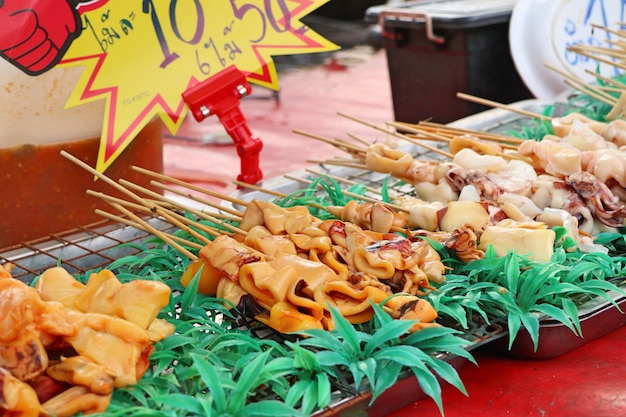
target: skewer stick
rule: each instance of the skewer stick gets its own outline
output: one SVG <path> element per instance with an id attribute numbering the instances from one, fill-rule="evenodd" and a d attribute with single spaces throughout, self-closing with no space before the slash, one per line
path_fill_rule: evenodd
<path id="1" fill-rule="evenodd" d="M 613 48 L 597 46 L 589 45 L 574 45 L 568 48 L 575 52 L 580 51 L 584 51 L 596 54 L 607 55 L 605 56 L 622 59 L 626 57 L 626 51 L 621 50 Z"/>
<path id="2" fill-rule="evenodd" d="M 371 143 L 353 133 L 347 132 L 347 135 L 353 139 L 363 144 L 367 147 L 368 147 L 372 144 Z"/>
<path id="3" fill-rule="evenodd" d="M 325 138 L 319 135 L 314 134 L 302 131 L 303 130 L 294 129 L 293 132 L 304 136 L 330 144 L 336 147 L 342 148 L 346 148 L 346 150 L 350 150 L 357 153 L 362 153 L 366 152 L 366 149 L 346 142 L 339 142 L 336 140 Z"/>
<path id="4" fill-rule="evenodd" d="M 491 107 L 499 108 L 507 110 L 521 114 L 529 117 L 536 118 L 548 121 L 552 121 L 550 117 L 518 108 L 504 104 L 489 100 L 480 98 L 464 93 L 458 92 L 457 97 L 462 99 Z"/>
<path id="5" fill-rule="evenodd" d="M 261 192 L 278 197 L 283 198 L 288 197 L 288 194 L 279 192 L 274 190 L 266 189 L 262 187 L 247 183 L 238 181 L 232 181 L 237 185 Z M 317 208 L 318 209 L 327 210 L 325 206 L 312 202 L 307 202 L 306 204 L 311 207 Z M 305 190 L 300 190 L 303 191 Z"/>
<path id="6" fill-rule="evenodd" d="M 197 186 L 178 179 L 143 168 L 136 166 L 132 166 L 131 169 L 163 181 L 170 182 L 174 184 L 182 186 L 191 190 L 195 191 L 214 197 L 224 200 L 229 201 L 235 204 L 240 204 L 245 205 L 245 202 L 232 197 Z"/>
<path id="7" fill-rule="evenodd" d="M 400 128 L 405 130 L 409 132 L 425 136 L 426 138 L 442 142 L 450 142 L 451 138 L 444 136 L 422 129 L 420 129 L 416 126 L 408 126 L 404 124 L 397 122 L 390 121 L 392 122 L 384 122 L 388 125 L 396 128 Z"/>
<path id="8" fill-rule="evenodd" d="M 185 217 L 168 209 L 162 208 L 161 210 L 156 210 L 146 207 L 145 208 L 150 214 L 154 215 L 156 211 L 159 211 L 159 214 L 164 217 L 167 221 L 181 229 L 186 231 L 205 243 L 206 245 L 211 241 L 187 226 L 191 221 Z M 94 195 L 110 203 L 114 203 L 126 207 L 133 204 L 128 202 L 103 193 L 93 193 L 90 195 Z M 136 184 L 123 180 L 119 180 L 134 185 Z M 139 188 L 144 188 L 142 187 L 136 186 Z"/>
<path id="9" fill-rule="evenodd" d="M 166 220 L 202 241 L 207 244 L 211 241 L 208 239 L 190 227 L 189 225 L 191 221 L 187 218 L 173 211 L 156 204 L 154 211 L 165 218 Z M 154 198 L 158 195 L 157 199 L 161 198 L 169 203 L 172 203 L 172 201 L 161 195 L 124 179 L 120 179 L 120 183 L 127 187 L 140 191 Z"/>
<path id="10" fill-rule="evenodd" d="M 605 26 L 600 25 L 596 23 L 591 23 L 591 27 L 595 29 L 600 29 L 608 32 L 623 38 L 626 37 L 626 35 L 623 31 L 615 30 Z M 626 22 L 617 22 L 620 27 L 624 26 Z"/>
<path id="11" fill-rule="evenodd" d="M 385 129 L 363 120 L 353 116 L 348 115 L 344 113 L 339 112 L 338 114 L 343 117 L 344 117 L 380 131 L 394 136 L 403 139 L 420 146 L 433 152 L 444 156 L 449 158 L 453 158 L 453 155 L 438 148 L 427 144 L 415 139 L 413 139 L 407 136 L 391 130 Z"/>
<path id="12" fill-rule="evenodd" d="M 363 185 L 363 184 L 338 176 L 327 173 L 323 173 L 312 169 L 306 169 L 306 171 L 312 174 L 319 176 L 326 176 L 335 180 L 339 182 L 341 182 L 352 185 Z M 381 191 L 375 188 L 367 186 L 364 187 L 369 191 L 374 193 L 381 194 Z"/>
<path id="13" fill-rule="evenodd" d="M 605 95 L 605 93 L 589 87 L 584 83 L 575 82 L 567 79 L 563 82 L 569 86 L 580 91 L 585 94 L 609 105 L 613 105 L 617 104 L 617 100 L 610 96 Z"/>
<path id="14" fill-rule="evenodd" d="M 214 202 L 204 199 L 198 197 L 191 194 L 159 182 L 152 180 L 150 184 L 163 189 L 170 192 L 200 203 L 217 209 L 228 213 L 239 218 L 242 216 L 242 213 L 234 209 L 224 206 L 219 203 Z M 233 220 L 235 218 L 219 213 L 213 214 L 217 217 Z"/>
<path id="15" fill-rule="evenodd" d="M 100 209 L 96 209 L 95 213 L 110 220 L 150 233 L 144 226 L 138 223 L 132 221 L 123 217 L 115 215 Z M 161 232 L 164 235 L 169 237 L 169 238 L 187 246 L 193 247 L 197 249 L 202 249 L 203 245 L 193 242 L 187 240 L 178 236 Z"/>
<path id="16" fill-rule="evenodd" d="M 585 68 L 585 72 L 590 75 L 594 76 L 595 78 L 599 79 L 608 84 L 611 85 L 615 86 L 615 88 L 621 91 L 623 91 L 625 87 L 625 85 L 619 82 L 614 79 L 604 76 L 601 74 L 595 72 Z"/>
<path id="17" fill-rule="evenodd" d="M 165 234 L 140 218 L 129 210 L 123 206 L 114 202 L 109 202 L 110 205 L 143 226 L 148 232 L 158 237 L 164 241 L 169 245 L 175 248 L 180 252 L 186 256 L 191 260 L 196 260 L 197 256 L 190 252 L 185 248 Z"/>
<path id="18" fill-rule="evenodd" d="M 92 174 L 96 177 L 110 185 L 119 191 L 123 193 L 139 203 L 145 206 L 146 201 L 136 194 L 124 187 L 119 184 L 104 174 L 100 172 L 93 168 L 89 165 L 65 151 L 61 149 L 60 154 L 64 157 L 74 163 Z"/>
<path id="19" fill-rule="evenodd" d="M 248 233 L 241 229 L 217 219 L 214 217 L 209 215 L 205 212 L 203 212 L 187 207 L 185 209 L 196 215 L 205 219 L 213 222 L 217 224 L 221 224 L 225 228 L 237 233 L 244 235 Z M 133 183 L 126 180 L 121 179 L 120 182 L 131 188 L 135 189 L 144 193 L 154 198 L 159 199 L 168 203 L 173 204 L 177 204 L 170 199 L 143 187 Z M 194 233 L 186 227 L 180 227 L 192 234 Z M 195 224 L 200 227 L 203 225 Z M 186 219 L 185 216 L 179 216 Z"/>
<path id="20" fill-rule="evenodd" d="M 259 191 L 263 192 L 263 193 L 271 195 L 282 198 L 287 196 L 287 194 L 273 190 L 267 189 L 264 188 L 256 185 L 243 182 L 242 181 L 234 180 L 233 183 L 241 187 L 247 188 L 252 190 Z"/>
<path id="21" fill-rule="evenodd" d="M 574 88 L 578 89 L 595 98 L 608 104 L 615 104 L 617 100 L 612 96 L 582 81 L 576 77 L 550 64 L 546 63 L 545 66 L 550 69 L 556 72 L 566 78 L 565 81 L 566 84 Z"/>
<path id="22" fill-rule="evenodd" d="M 469 134 L 480 137 L 480 138 L 493 141 L 518 144 L 524 142 L 524 139 L 521 139 L 494 133 L 480 131 L 449 126 L 436 123 L 432 122 L 420 122 L 418 126 L 422 126 L 435 128 L 439 131 L 451 134 L 459 135 L 460 134 Z"/>
<path id="23" fill-rule="evenodd" d="M 619 63 L 621 62 L 611 60 L 586 51 L 585 49 L 577 46 L 572 46 L 567 49 L 578 54 L 598 61 L 610 65 L 614 66 L 620 69 L 626 70 L 626 65 Z"/>
<path id="24" fill-rule="evenodd" d="M 164 210 L 158 206 L 150 203 L 139 196 L 113 180 L 62 149 L 61 155 L 89 172 L 95 176 L 131 198 L 141 204 L 147 207 L 162 216 L 168 217 Z M 129 210 L 116 202 L 108 201 L 108 203 L 148 229 L 153 234 L 161 238 L 191 259 L 196 259 L 196 256 L 174 241 L 163 235 L 160 231 L 141 219 Z"/>
<path id="25" fill-rule="evenodd" d="M 108 201 L 114 202 L 118 204 L 124 205 L 126 207 L 130 208 L 136 212 L 140 211 L 152 215 L 153 213 L 151 209 L 145 205 L 136 204 L 129 201 L 125 200 L 109 195 L 96 191 L 87 188 L 86 193 L 88 195 Z"/>
<path id="26" fill-rule="evenodd" d="M 392 122 L 386 122 L 395 127 L 402 128 L 417 135 L 426 135 L 424 136 L 418 136 L 418 138 L 423 138 L 442 142 L 451 143 L 453 139 L 452 137 L 444 136 L 433 133 L 427 130 L 416 128 L 418 127 L 405 126 L 400 123 Z M 498 143 L 498 146 L 508 149 L 517 149 L 517 146 L 504 143 Z M 416 136 L 410 135 L 406 135 L 410 137 L 414 137 Z M 483 140 L 482 138 L 478 138 L 476 139 Z"/>
<path id="27" fill-rule="evenodd" d="M 331 160 L 307 160 L 307 162 L 322 165 L 327 165 L 342 166 L 342 167 L 358 169 L 363 170 L 368 170 L 367 166 L 364 164 L 351 163 L 349 162 L 335 160 L 329 159 Z"/>
<path id="28" fill-rule="evenodd" d="M 385 202 L 375 198 L 354 193 L 342 189 L 342 193 L 348 196 L 362 200 L 374 203 L 381 203 L 395 210 L 404 212 L 408 212 L 409 210 L 403 207 L 389 203 Z M 287 174 L 283 177 L 307 184 L 311 184 L 313 181 L 306 179 L 293 176 Z"/>

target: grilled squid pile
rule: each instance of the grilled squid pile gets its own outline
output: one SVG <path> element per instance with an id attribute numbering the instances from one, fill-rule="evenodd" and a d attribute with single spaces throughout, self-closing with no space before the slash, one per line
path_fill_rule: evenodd
<path id="1" fill-rule="evenodd" d="M 86 285 L 80 283 L 61 267 L 50 268 L 41 275 L 34 289 L 11 276 L 10 271 L 0 265 L 0 414 L 9 416 L 32 417 L 52 415 L 59 417 L 102 412 L 108 407 L 112 390 L 135 384 L 147 370 L 154 343 L 173 333 L 174 327 L 165 321 L 157 318 L 157 314 L 169 302 L 170 288 L 163 283 L 139 280 L 123 284 L 108 269 L 91 275 Z"/>
<path id="2" fill-rule="evenodd" d="M 403 211 L 395 211 L 383 203 L 359 203 L 352 201 L 345 206 L 327 208 L 338 220 L 320 220 L 311 215 L 306 207 L 281 208 L 271 203 L 254 200 L 247 207 L 239 227 L 246 233 L 219 237 L 200 251 L 200 259 L 190 266 L 182 281 L 187 285 L 203 264 L 200 289 L 228 300 L 236 307 L 253 300 L 247 309 L 256 319 L 281 332 L 291 332 L 309 328 L 333 329 L 328 305 L 335 307 L 352 323 L 366 322 L 374 315 L 370 303 L 381 303 L 394 318 L 418 320 L 413 330 L 436 324 L 437 313 L 422 297 L 432 289 L 430 282 L 443 283 L 446 270 L 438 254 L 421 236 L 438 241 L 465 263 L 483 258 L 490 246 L 499 257 L 512 250 L 535 261 L 549 261 L 553 253 L 556 236 L 553 227 L 562 226 L 581 251 L 607 251 L 594 243 L 594 235 L 603 231 L 615 231 L 626 223 L 626 122 L 598 123 L 575 113 L 566 117 L 553 119 L 555 134 L 546 136 L 540 141 L 526 141 L 514 150 L 469 135 L 456 137 L 450 143 L 452 161 L 420 161 L 403 151 L 381 143 L 371 144 L 363 155 L 365 167 L 373 171 L 390 174 L 412 185 L 417 197 L 402 197 L 392 203 Z"/>
<path id="3" fill-rule="evenodd" d="M 496 144 L 468 135 L 451 140 L 450 147 L 453 157 L 451 161 L 419 161 L 402 151 L 383 144 L 374 144 L 369 147 L 363 162 L 372 171 L 388 173 L 413 185 L 417 198 L 405 198 L 395 203 L 405 206 L 409 211 L 407 227 L 435 231 L 439 211 L 451 202 L 468 200 L 486 204 L 493 220 L 505 218 L 524 223 L 538 221 L 551 226 L 564 226 L 583 251 L 604 250 L 593 243 L 593 236 L 604 231 L 614 232 L 626 223 L 626 124 L 622 119 L 603 124 L 576 113 L 564 117 L 553 119 L 555 135 L 547 135 L 540 141 L 528 140 L 523 142 L 514 150 L 501 148 Z"/>
<path id="4" fill-rule="evenodd" d="M 383 304 L 386 311 L 394 318 L 416 320 L 413 330 L 435 325 L 437 314 L 429 302 L 422 298 L 431 288 L 431 282 L 443 283 L 445 270 L 438 253 L 424 240 L 411 241 L 407 238 L 394 233 L 366 230 L 354 223 L 337 220 L 320 220 L 311 215 L 305 206 L 283 208 L 269 202 L 254 200 L 248 205 L 239 227 L 247 234 L 232 236 L 221 235 L 200 250 L 200 259 L 192 264 L 182 278 L 183 286 L 188 284 L 202 265 L 199 286 L 201 290 L 227 300 L 242 310 L 253 312 L 256 319 L 281 332 L 293 332 L 306 329 L 333 329 L 334 325 L 329 311 L 331 305 L 352 323 L 364 323 L 373 317 L 372 303 Z M 256 309 L 244 305 L 253 300 Z"/>

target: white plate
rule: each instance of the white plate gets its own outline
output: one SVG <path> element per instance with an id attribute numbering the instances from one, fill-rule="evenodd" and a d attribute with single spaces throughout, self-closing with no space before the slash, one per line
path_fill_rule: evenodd
<path id="1" fill-rule="evenodd" d="M 571 88 L 564 83 L 565 76 L 545 67 L 547 63 L 569 73 L 586 82 L 593 82 L 593 76 L 585 72 L 585 69 L 596 72 L 598 61 L 567 51 L 568 47 L 574 44 L 596 45 L 606 47 L 608 39 L 616 39 L 615 35 L 601 29 L 595 29 L 590 25 L 594 24 L 618 30 L 618 23 L 625 21 L 626 0 L 517 0 L 512 12 L 510 23 L 509 38 L 512 57 L 519 74 L 531 92 L 539 99 L 547 99 L 555 97 L 564 91 Z M 614 66 L 605 63 L 600 65 L 600 73 L 608 78 L 619 74 Z"/>

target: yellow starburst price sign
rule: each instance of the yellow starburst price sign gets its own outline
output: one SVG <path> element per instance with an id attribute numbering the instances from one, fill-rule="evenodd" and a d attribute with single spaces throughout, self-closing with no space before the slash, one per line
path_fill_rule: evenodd
<path id="1" fill-rule="evenodd" d="M 107 100 L 103 124 L 100 148 L 96 169 L 102 173 L 131 142 L 139 131 L 156 115 L 160 116 L 168 130 L 175 134 L 188 111 L 181 94 L 194 85 L 233 65 L 245 74 L 248 82 L 278 90 L 278 78 L 271 56 L 329 51 L 339 48 L 303 24 L 300 19 L 329 0 L 108 0 L 79 10 L 83 26 L 81 34 L 73 42 L 59 65 L 86 67 L 67 103 L 67 108 L 101 99 Z"/>

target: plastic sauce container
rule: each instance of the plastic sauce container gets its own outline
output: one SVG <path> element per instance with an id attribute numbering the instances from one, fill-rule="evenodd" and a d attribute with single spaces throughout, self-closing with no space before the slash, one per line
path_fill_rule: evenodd
<path id="1" fill-rule="evenodd" d="M 102 181 L 95 181 L 92 175 L 60 155 L 60 151 L 64 150 L 90 165 L 95 166 L 99 147 L 105 100 L 65 109 L 65 104 L 83 68 L 55 68 L 37 77 L 29 76 L 0 59 L 0 88 L 2 92 L 0 106 L 0 249 L 91 224 L 103 219 L 93 211 L 99 208 L 116 213 L 105 202 L 86 194 L 87 188 L 120 197 L 120 193 Z M 151 121 L 104 173 L 113 179 L 123 178 L 149 188 L 149 179 L 130 169 L 133 164 L 158 172 L 163 172 L 162 122 L 157 118 Z"/>

